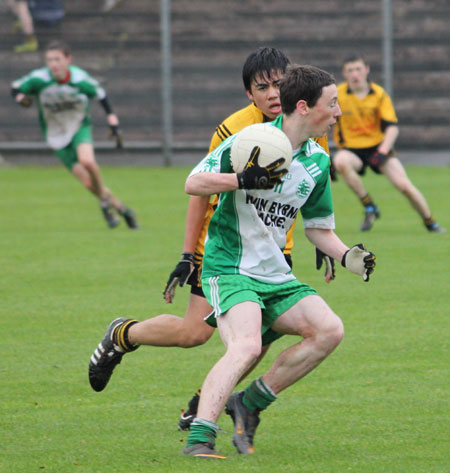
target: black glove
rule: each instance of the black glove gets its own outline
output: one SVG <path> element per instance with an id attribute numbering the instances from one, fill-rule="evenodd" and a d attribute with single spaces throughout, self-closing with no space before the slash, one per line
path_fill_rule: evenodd
<path id="1" fill-rule="evenodd" d="M 181 258 L 176 267 L 170 275 L 163 292 L 164 299 L 168 302 L 172 302 L 175 296 L 175 290 L 178 284 L 181 288 L 185 285 L 195 268 L 194 265 L 194 255 L 191 253 L 185 252 L 187 253 L 182 253 Z"/>
<path id="2" fill-rule="evenodd" d="M 335 279 L 335 263 L 334 259 L 321 251 L 320 249 L 316 248 L 316 270 L 320 270 L 324 262 L 325 264 L 325 280 L 328 282 Z"/>
<path id="3" fill-rule="evenodd" d="M 239 189 L 271 189 L 277 184 L 281 183 L 281 178 L 288 172 L 286 169 L 275 171 L 279 166 L 285 162 L 285 158 L 280 158 L 265 167 L 259 166 L 258 161 L 260 153 L 260 146 L 255 146 L 252 151 L 249 159 L 243 171 L 243 172 L 237 174 Z"/>
<path id="4" fill-rule="evenodd" d="M 374 254 L 365 250 L 364 244 L 359 244 L 354 246 L 345 252 L 343 256 L 341 264 L 353 273 L 358 274 L 362 276 L 364 281 L 369 282 L 369 276 L 374 270 L 376 264 L 374 259 L 376 258 Z"/>
<path id="5" fill-rule="evenodd" d="M 110 136 L 114 138 L 116 142 L 116 148 L 119 149 L 123 148 L 123 139 L 121 133 L 120 133 L 118 125 L 111 125 L 109 126 L 110 130 L 109 132 Z"/>
<path id="6" fill-rule="evenodd" d="M 25 95 L 20 102 L 18 102 L 22 107 L 29 108 L 33 103 L 33 96 L 27 95 Z"/>
<path id="7" fill-rule="evenodd" d="M 293 267 L 292 257 L 291 254 L 285 253 L 283 253 L 285 259 L 290 268 L 292 269 Z"/>
<path id="8" fill-rule="evenodd" d="M 377 168 L 381 166 L 387 161 L 388 157 L 388 155 L 380 152 L 377 150 L 369 157 L 369 162 L 370 166 Z"/>

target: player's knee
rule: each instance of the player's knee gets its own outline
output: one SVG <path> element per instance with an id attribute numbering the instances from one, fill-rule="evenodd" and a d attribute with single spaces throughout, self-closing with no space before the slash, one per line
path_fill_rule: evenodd
<path id="1" fill-rule="evenodd" d="M 335 168 L 339 173 L 345 172 L 347 168 L 348 169 L 350 165 L 349 161 L 345 158 L 345 154 L 338 153 L 334 156 L 333 160 L 333 164 Z"/>
<path id="2" fill-rule="evenodd" d="M 94 187 L 92 183 L 92 181 L 89 177 L 85 177 L 81 179 L 80 178 L 81 182 L 86 189 L 92 192 L 94 191 Z"/>
<path id="3" fill-rule="evenodd" d="M 407 181 L 400 181 L 396 186 L 399 191 L 404 195 L 407 197 L 411 197 L 414 193 L 414 189 L 412 185 Z"/>
<path id="4" fill-rule="evenodd" d="M 98 166 L 96 162 L 94 161 L 88 160 L 84 160 L 86 161 L 82 161 L 81 163 L 85 169 L 89 172 L 93 172 L 97 170 L 98 170 Z"/>
<path id="5" fill-rule="evenodd" d="M 234 348 L 238 350 L 240 359 L 247 365 L 253 364 L 258 358 L 261 354 L 262 347 L 261 340 L 253 339 L 246 339 L 241 341 L 237 347 Z"/>
<path id="6" fill-rule="evenodd" d="M 344 336 L 344 326 L 340 318 L 333 314 L 332 318 L 318 333 L 316 337 L 317 347 L 324 352 L 325 356 L 335 349 L 339 344 L 342 340 Z"/>
<path id="7" fill-rule="evenodd" d="M 233 341 L 230 341 L 227 345 L 227 355 L 233 360 L 232 364 L 245 369 L 255 363 L 261 353 L 262 348 L 261 341 L 261 336 L 254 338 L 248 337 Z"/>
<path id="8" fill-rule="evenodd" d="M 203 330 L 194 332 L 194 333 L 190 332 L 184 336 L 182 341 L 180 345 L 183 348 L 190 348 L 203 345 L 210 339 L 213 332 L 212 326 L 207 329 Z"/>
<path id="9" fill-rule="evenodd" d="M 334 323 L 327 337 L 328 339 L 328 343 L 334 348 L 338 346 L 342 340 L 344 336 L 344 327 L 343 323 L 340 318 L 336 316 Z"/>

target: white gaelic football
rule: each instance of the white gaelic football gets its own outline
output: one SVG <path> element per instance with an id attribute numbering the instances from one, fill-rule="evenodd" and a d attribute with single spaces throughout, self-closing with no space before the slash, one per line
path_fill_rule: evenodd
<path id="1" fill-rule="evenodd" d="M 290 141 L 285 133 L 278 128 L 268 123 L 257 123 L 249 126 L 243 129 L 237 136 L 232 144 L 230 155 L 230 159 L 233 170 L 237 173 L 242 172 L 250 157 L 251 152 L 255 146 L 259 146 L 261 151 L 259 157 L 258 162 L 261 167 L 265 167 L 280 158 L 284 158 L 285 162 L 276 170 L 288 169 L 292 161 L 293 150 Z"/>

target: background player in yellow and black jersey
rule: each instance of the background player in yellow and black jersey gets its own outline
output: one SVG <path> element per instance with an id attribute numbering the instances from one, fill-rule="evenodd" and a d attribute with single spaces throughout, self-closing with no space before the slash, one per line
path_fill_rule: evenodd
<path id="1" fill-rule="evenodd" d="M 207 197 L 192 196 L 189 202 L 186 221 L 185 238 L 182 257 L 169 279 L 164 292 L 165 301 L 172 302 L 177 284 L 181 286 L 187 283 L 191 285 L 191 294 L 184 318 L 168 314 L 164 314 L 139 322 L 126 319 L 119 319 L 111 323 L 105 336 L 99 347 L 92 356 L 89 368 L 89 379 L 94 390 L 101 391 L 107 384 L 114 368 L 121 360 L 123 354 L 134 349 L 139 345 L 187 347 L 202 346 L 211 336 L 214 329 L 204 322 L 204 318 L 211 313 L 212 309 L 203 293 L 200 280 L 205 238 L 209 222 L 216 204 Z M 279 96 L 279 83 L 290 60 L 280 51 L 273 48 L 260 48 L 248 56 L 243 68 L 243 81 L 248 96 L 252 103 L 229 117 L 217 127 L 210 144 L 210 151 L 216 147 L 228 136 L 237 132 L 246 126 L 275 119 L 282 111 Z M 189 410 L 180 420 L 180 428 L 188 428 L 195 414 L 198 401 L 198 395 L 191 401 Z M 328 282 L 333 277 L 334 263 L 328 256 L 319 253 L 316 261 L 324 261 L 327 269 L 325 277 Z M 269 344 L 265 340 L 263 354 L 267 351 Z M 328 150 L 327 141 L 321 140 L 322 145 Z M 291 243 L 286 255 L 289 263 Z"/>
<path id="2" fill-rule="evenodd" d="M 338 86 L 338 99 L 342 113 L 334 129 L 334 139 L 339 149 L 333 159 L 334 166 L 344 180 L 360 199 L 365 208 L 365 218 L 360 228 L 363 232 L 370 230 L 374 222 L 380 215 L 379 209 L 370 196 L 364 186 L 361 177 L 369 166 L 376 174 L 384 174 L 397 189 L 408 198 L 409 202 L 422 218 L 427 229 L 431 232 L 445 232 L 432 216 L 425 198 L 409 179 L 402 164 L 396 156 L 394 145 L 399 133 L 397 116 L 390 97 L 382 87 L 368 80 L 369 67 L 361 55 L 354 55 L 344 60 L 342 72 L 346 81 Z"/>

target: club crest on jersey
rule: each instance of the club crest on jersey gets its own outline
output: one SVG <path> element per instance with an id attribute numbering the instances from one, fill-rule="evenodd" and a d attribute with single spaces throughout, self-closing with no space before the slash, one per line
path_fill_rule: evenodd
<path id="1" fill-rule="evenodd" d="M 311 189 L 311 185 L 305 180 L 307 179 L 303 179 L 298 186 L 296 191 L 296 195 L 300 198 L 303 198 L 307 196 Z"/>
<path id="2" fill-rule="evenodd" d="M 211 172 L 217 164 L 218 163 L 218 159 L 215 157 L 211 155 L 207 158 L 207 159 L 204 164 L 205 168 L 205 170 L 207 170 Z"/>

